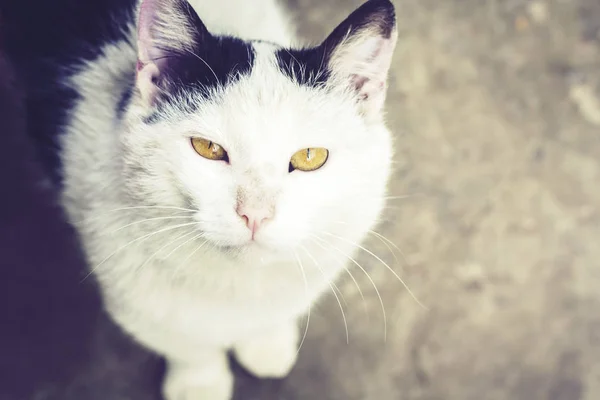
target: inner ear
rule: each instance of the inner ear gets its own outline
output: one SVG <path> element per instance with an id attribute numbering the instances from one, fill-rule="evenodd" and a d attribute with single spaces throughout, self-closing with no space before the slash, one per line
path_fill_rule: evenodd
<path id="1" fill-rule="evenodd" d="M 355 93 L 363 114 L 377 114 L 383 106 L 387 84 L 387 77 L 396 43 L 397 37 L 395 14 L 394 8 L 391 2 L 387 0 L 369 0 L 354 12 L 334 30 L 322 45 L 328 52 L 328 67 L 337 85 L 345 85 Z"/>
<path id="2" fill-rule="evenodd" d="M 150 105 L 154 104 L 164 76 L 172 64 L 191 53 L 193 54 L 195 47 L 205 45 L 211 36 L 207 29 L 187 0 L 142 0 L 139 10 L 138 25 L 138 39 L 137 86 L 145 103 Z"/>
<path id="3" fill-rule="evenodd" d="M 138 89 L 144 103 L 151 106 L 155 105 L 159 89 L 158 79 L 160 75 L 160 71 L 156 64 L 152 63 L 145 64 L 138 63 L 138 68 L 136 81 Z"/>

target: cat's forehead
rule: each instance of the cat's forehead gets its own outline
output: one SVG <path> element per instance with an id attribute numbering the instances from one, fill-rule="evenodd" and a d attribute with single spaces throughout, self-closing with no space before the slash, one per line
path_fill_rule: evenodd
<path id="1" fill-rule="evenodd" d="M 252 42 L 252 65 L 244 74 L 238 74 L 239 79 L 230 80 L 231 91 L 226 89 L 230 94 L 228 101 L 238 98 L 258 107 L 268 105 L 273 107 L 293 105 L 297 101 L 305 102 L 320 96 L 318 89 L 325 85 L 327 74 L 324 68 L 308 62 L 296 51 L 283 48 L 273 44 L 264 42 Z"/>
<path id="2" fill-rule="evenodd" d="M 170 118 L 169 109 L 160 115 L 167 116 L 166 122 L 173 132 L 178 134 L 191 132 L 225 146 L 228 150 L 263 155 L 265 160 L 269 154 L 289 157 L 289 152 L 305 147 L 329 147 L 333 143 L 340 146 L 334 132 L 343 132 L 345 136 L 351 136 L 355 116 L 349 103 L 327 88 L 328 73 L 323 63 L 323 56 L 313 50 L 290 50 L 270 43 L 257 41 L 247 42 L 245 47 L 240 47 L 238 42 L 233 42 L 234 46 L 229 50 L 243 52 L 236 57 L 229 57 L 230 63 L 215 63 L 207 52 L 201 61 L 194 56 L 185 69 L 199 68 L 196 72 L 203 75 L 202 84 L 187 84 L 182 96 L 173 96 L 175 111 Z M 245 68 L 241 70 L 235 61 L 244 62 Z M 225 69 L 227 64 L 231 68 L 228 74 Z M 227 42 L 222 42 L 222 46 L 228 46 Z M 214 69 L 217 64 L 221 70 Z M 191 71 L 186 76 L 191 77 Z"/>
<path id="3" fill-rule="evenodd" d="M 299 129 L 312 131 L 320 129 L 327 121 L 321 120 L 331 115 L 328 111 L 332 111 L 344 107 L 332 95 L 322 88 L 323 82 L 318 81 L 326 75 L 318 72 L 318 67 L 304 64 L 290 51 L 269 43 L 255 42 L 252 46 L 252 65 L 247 71 L 234 77 L 213 93 L 214 97 L 207 99 L 202 96 L 198 98 L 202 102 L 207 101 L 198 107 L 198 118 L 208 118 L 228 135 L 250 140 L 247 134 L 252 133 L 252 138 L 269 138 L 275 142 L 279 140 L 289 140 L 290 136 L 296 135 Z"/>
<path id="4" fill-rule="evenodd" d="M 294 83 L 295 88 L 314 88 L 324 85 L 329 75 L 325 60 L 326 56 L 319 48 L 300 50 L 287 49 L 272 43 L 263 41 L 245 41 L 230 37 L 219 37 L 213 45 L 203 46 L 199 45 L 193 49 L 187 50 L 169 62 L 161 77 L 166 86 L 161 93 L 159 103 L 172 103 L 173 99 L 189 99 L 189 94 L 193 92 L 193 97 L 211 98 L 217 93 L 225 91 L 236 85 L 239 95 L 244 95 L 242 89 L 252 92 L 257 100 L 273 98 L 277 94 L 293 87 L 282 83 Z M 247 85 L 238 85 L 240 81 L 244 81 Z"/>

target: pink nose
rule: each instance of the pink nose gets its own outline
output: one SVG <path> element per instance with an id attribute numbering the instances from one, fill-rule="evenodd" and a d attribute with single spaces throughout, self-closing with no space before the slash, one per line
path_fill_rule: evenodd
<path id="1" fill-rule="evenodd" d="M 272 218 L 272 213 L 266 209 L 260 208 L 256 209 L 247 207 L 243 205 L 239 205 L 236 210 L 238 214 L 242 217 L 248 228 L 252 233 L 252 239 L 254 239 L 256 233 L 259 229 L 268 219 Z"/>

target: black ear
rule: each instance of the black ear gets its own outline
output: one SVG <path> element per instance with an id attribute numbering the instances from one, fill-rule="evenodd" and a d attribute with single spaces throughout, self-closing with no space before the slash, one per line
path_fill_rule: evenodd
<path id="1" fill-rule="evenodd" d="M 342 85 L 347 85 L 356 92 L 363 113 L 367 115 L 379 114 L 384 104 L 387 86 L 387 77 L 397 39 L 397 32 L 394 5 L 388 0 L 369 0 L 356 10 L 333 31 L 321 46 L 323 51 L 327 54 L 328 66 L 332 78 Z"/>
<path id="2" fill-rule="evenodd" d="M 142 0 L 139 11 L 138 28 L 138 59 L 136 84 L 142 96 L 143 102 L 150 105 L 154 103 L 159 87 L 160 80 L 171 63 L 175 63 L 178 58 L 194 54 L 193 49 L 214 39 L 187 0 Z"/>

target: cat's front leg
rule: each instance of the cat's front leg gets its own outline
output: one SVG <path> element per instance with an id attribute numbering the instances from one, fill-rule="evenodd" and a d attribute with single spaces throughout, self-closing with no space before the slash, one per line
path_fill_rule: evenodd
<path id="1" fill-rule="evenodd" d="M 233 396 L 233 376 L 229 368 L 227 356 L 225 351 L 217 350 L 211 350 L 200 353 L 197 361 L 190 362 L 188 361 L 184 362 L 172 360 L 168 360 L 167 374 L 163 386 L 163 393 L 166 400 L 230 400 Z"/>
<path id="2" fill-rule="evenodd" d="M 236 344 L 233 349 L 237 360 L 249 371 L 259 378 L 281 378 L 285 376 L 290 372 L 296 361 L 298 352 L 299 331 L 296 323 L 291 322 L 280 326 L 274 330 L 266 332 L 262 335 L 245 339 Z"/>

